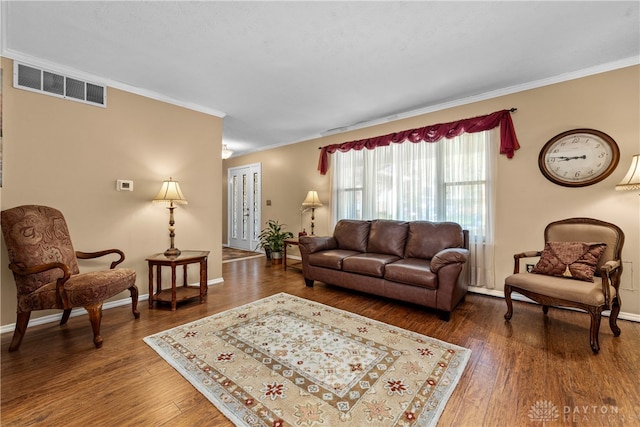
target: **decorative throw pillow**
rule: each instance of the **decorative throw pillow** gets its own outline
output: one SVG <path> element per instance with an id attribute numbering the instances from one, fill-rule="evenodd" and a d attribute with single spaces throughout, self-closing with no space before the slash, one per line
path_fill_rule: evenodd
<path id="1" fill-rule="evenodd" d="M 593 277 L 599 260 L 606 247 L 606 243 L 566 242 L 547 242 L 539 260 L 532 271 L 534 273 L 569 278 L 586 281 L 593 282 Z"/>

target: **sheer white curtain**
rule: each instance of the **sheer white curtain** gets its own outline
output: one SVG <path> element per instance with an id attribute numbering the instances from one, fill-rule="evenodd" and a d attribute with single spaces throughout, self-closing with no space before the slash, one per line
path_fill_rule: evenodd
<path id="1" fill-rule="evenodd" d="M 470 232 L 470 248 L 471 286 L 494 288 L 494 249 L 495 159 L 498 131 L 494 130 L 476 133 L 466 133 L 452 139 L 443 139 L 435 143 L 420 142 L 416 143 L 406 142 L 369 150 L 338 152 L 332 155 L 333 218 L 335 223 L 340 219 L 378 219 L 452 221 L 458 223 Z"/>

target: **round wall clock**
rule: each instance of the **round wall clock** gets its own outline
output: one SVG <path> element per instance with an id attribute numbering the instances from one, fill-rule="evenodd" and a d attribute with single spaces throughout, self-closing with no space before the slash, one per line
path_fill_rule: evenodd
<path id="1" fill-rule="evenodd" d="M 543 175 L 551 181 L 559 185 L 570 187 L 581 187 L 591 185 L 601 181 L 613 172 L 619 161 L 619 149 L 616 143 L 608 134 L 592 129 L 576 129 L 561 133 L 550 139 L 543 147 L 539 155 L 538 164 Z"/>

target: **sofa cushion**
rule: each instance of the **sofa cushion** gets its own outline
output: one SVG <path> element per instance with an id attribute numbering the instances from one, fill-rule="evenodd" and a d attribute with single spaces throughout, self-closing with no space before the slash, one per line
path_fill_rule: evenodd
<path id="1" fill-rule="evenodd" d="M 334 237 L 336 240 L 339 249 L 361 252 L 366 252 L 367 244 L 371 224 L 369 221 L 351 220 L 340 220 L 336 225 L 334 232 Z"/>
<path id="2" fill-rule="evenodd" d="M 383 277 L 385 272 L 385 266 L 388 264 L 400 259 L 400 257 L 388 254 L 363 253 L 361 254 L 350 256 L 344 259 L 342 266 L 343 271 L 377 277 Z"/>
<path id="3" fill-rule="evenodd" d="M 436 223 L 427 221 L 415 221 L 409 223 L 409 230 L 404 258 L 416 258 L 431 259 L 439 251 L 446 248 L 462 248 L 464 244 L 463 232 L 460 224 L 449 222 Z"/>
<path id="4" fill-rule="evenodd" d="M 367 247 L 367 252 L 381 254 L 391 254 L 399 257 L 403 257 L 406 243 L 408 230 L 409 226 L 407 222 L 388 220 L 373 220 L 371 223 Z"/>
<path id="5" fill-rule="evenodd" d="M 405 258 L 385 266 L 385 272 L 384 279 L 390 281 L 413 285 L 431 289 L 437 289 L 437 275 L 430 270 L 430 263 L 428 260 L 415 258 Z"/>
<path id="6" fill-rule="evenodd" d="M 343 259 L 350 256 L 360 254 L 360 252 L 336 249 L 332 250 L 327 250 L 315 253 L 308 254 L 308 260 L 310 265 L 318 267 L 323 267 L 337 270 L 341 270 L 343 265 Z"/>

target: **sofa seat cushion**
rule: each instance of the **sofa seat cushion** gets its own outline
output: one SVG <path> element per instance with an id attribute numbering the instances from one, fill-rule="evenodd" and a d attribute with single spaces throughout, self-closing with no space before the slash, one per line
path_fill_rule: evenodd
<path id="1" fill-rule="evenodd" d="M 386 265 L 394 262 L 400 259 L 400 257 L 386 254 L 364 253 L 345 258 L 343 261 L 343 271 L 360 274 L 377 277 L 384 277 Z"/>
<path id="2" fill-rule="evenodd" d="M 313 266 L 328 268 L 336 270 L 342 270 L 343 266 L 343 260 L 348 257 L 360 254 L 360 252 L 340 249 L 333 249 L 309 254 L 308 258 L 309 260 L 309 264 Z"/>
<path id="3" fill-rule="evenodd" d="M 602 279 L 599 277 L 594 277 L 594 282 L 590 282 L 574 280 L 568 278 L 547 276 L 529 273 L 518 273 L 507 277 L 504 283 L 515 287 L 555 298 L 595 306 L 599 306 L 605 304 L 605 299 L 602 290 Z M 609 294 L 612 300 L 616 295 L 616 290 L 613 286 L 609 286 Z"/>
<path id="4" fill-rule="evenodd" d="M 437 275 L 430 271 L 430 260 L 415 258 L 406 258 L 387 265 L 385 268 L 385 279 L 390 281 L 413 285 L 431 289 L 437 289 Z"/>

